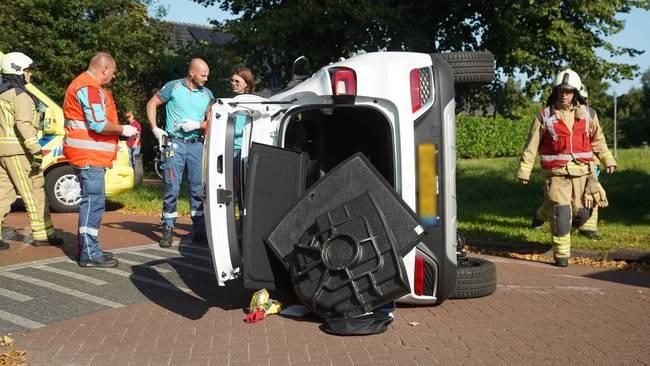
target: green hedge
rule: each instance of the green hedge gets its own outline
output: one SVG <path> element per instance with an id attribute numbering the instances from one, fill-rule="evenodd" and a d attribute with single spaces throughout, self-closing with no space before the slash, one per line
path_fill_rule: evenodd
<path id="1" fill-rule="evenodd" d="M 533 119 L 533 113 L 515 120 L 507 119 L 501 116 L 491 117 L 484 117 L 461 115 L 457 115 L 456 119 L 457 147 L 457 158 L 470 159 L 500 157 L 511 157 L 520 155 L 526 142 L 529 129 Z"/>

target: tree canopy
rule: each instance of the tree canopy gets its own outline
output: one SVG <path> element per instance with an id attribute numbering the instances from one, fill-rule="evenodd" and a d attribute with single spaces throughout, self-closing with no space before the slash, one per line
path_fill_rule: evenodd
<path id="1" fill-rule="evenodd" d="M 239 17 L 219 23 L 222 30 L 233 33 L 237 39 L 229 47 L 236 53 L 242 55 L 245 62 L 269 81 L 272 69 L 282 69 L 286 79 L 292 60 L 303 54 L 311 59 L 313 65 L 323 65 L 342 57 L 348 57 L 357 52 L 384 50 L 397 50 L 425 52 L 488 50 L 494 53 L 499 71 L 507 78 L 522 72 L 528 80 L 524 88 L 530 96 L 538 94 L 549 80 L 562 68 L 568 66 L 595 79 L 610 79 L 615 81 L 633 76 L 638 70 L 637 66 L 612 62 L 611 57 L 598 57 L 595 49 L 602 48 L 612 56 L 625 55 L 636 56 L 642 52 L 632 48 L 618 47 L 607 41 L 606 37 L 622 30 L 624 23 L 617 16 L 630 12 L 634 7 L 650 9 L 648 0 L 558 0 L 542 1 L 496 0 L 440 1 L 398 0 L 192 0 L 206 6 L 217 6 Z"/>

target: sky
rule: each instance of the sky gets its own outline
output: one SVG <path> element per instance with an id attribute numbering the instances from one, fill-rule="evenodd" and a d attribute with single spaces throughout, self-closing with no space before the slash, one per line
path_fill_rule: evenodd
<path id="1" fill-rule="evenodd" d="M 619 33 L 607 38 L 615 45 L 621 47 L 629 47 L 646 51 L 641 55 L 633 58 L 626 56 L 620 56 L 612 59 L 612 62 L 636 64 L 640 66 L 640 73 L 650 69 L 650 42 L 647 37 L 650 32 L 650 12 L 634 8 L 632 12 L 621 17 L 625 22 L 625 28 Z M 197 24 L 209 24 L 209 20 L 222 20 L 232 18 L 230 14 L 222 11 L 216 6 L 204 7 L 190 0 L 159 0 L 155 3 L 167 7 L 168 13 L 165 20 Z M 619 95 L 625 94 L 633 87 L 641 87 L 641 79 L 640 75 L 631 80 L 626 80 L 616 83 L 609 81 L 610 85 L 609 93 L 615 92 Z M 600 57 L 610 57 L 603 51 L 596 51 Z"/>

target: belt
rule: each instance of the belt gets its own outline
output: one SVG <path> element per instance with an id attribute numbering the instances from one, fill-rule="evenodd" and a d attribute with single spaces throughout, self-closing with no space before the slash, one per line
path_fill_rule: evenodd
<path id="1" fill-rule="evenodd" d="M 175 137 L 170 137 L 171 140 L 176 141 L 180 141 L 191 144 L 199 142 L 203 142 L 203 138 L 201 137 L 189 137 L 185 138 Z"/>

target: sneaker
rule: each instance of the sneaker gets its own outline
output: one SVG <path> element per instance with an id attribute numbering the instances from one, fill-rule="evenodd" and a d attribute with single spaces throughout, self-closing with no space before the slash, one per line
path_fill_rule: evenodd
<path id="1" fill-rule="evenodd" d="M 579 233 L 584 236 L 591 240 L 598 241 L 602 240 L 602 237 L 596 232 L 598 231 L 584 230 L 579 230 Z"/>
<path id="2" fill-rule="evenodd" d="M 163 248 L 167 248 L 172 246 L 173 238 L 174 234 L 173 229 L 173 227 L 163 226 L 163 234 L 161 239 L 159 243 L 159 246 Z"/>
<path id="3" fill-rule="evenodd" d="M 10 247 L 9 243 L 4 241 L 5 240 L 0 240 L 0 250 L 6 250 L 10 248 Z"/>
<path id="4" fill-rule="evenodd" d="M 531 228 L 536 230 L 541 229 L 542 225 L 543 227 L 544 221 L 540 220 L 534 215 L 531 222 L 530 226 Z"/>
<path id="5" fill-rule="evenodd" d="M 202 233 L 195 233 L 192 238 L 192 242 L 196 244 L 207 244 L 208 242 L 208 240 L 206 235 L 203 231 Z"/>
<path id="6" fill-rule="evenodd" d="M 568 267 L 569 261 L 569 257 L 554 257 L 555 260 L 554 265 L 560 267 Z"/>
<path id="7" fill-rule="evenodd" d="M 26 242 L 30 243 L 31 245 L 36 247 L 47 246 L 60 246 L 64 243 L 63 239 L 57 236 L 53 237 L 48 237 L 47 239 L 43 240 L 34 240 L 32 236 L 30 235 L 26 240 Z"/>
<path id="8" fill-rule="evenodd" d="M 80 267 L 88 267 L 109 268 L 113 268 L 118 266 L 119 262 L 118 260 L 114 258 L 110 258 L 103 256 L 102 255 L 99 259 L 92 261 L 81 261 L 81 259 L 78 263 Z"/>

